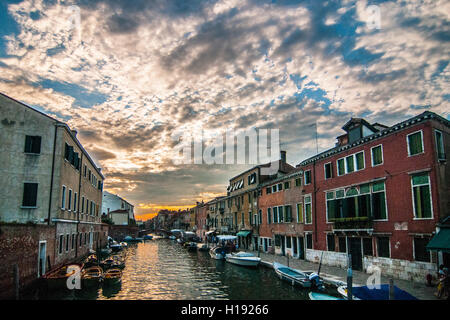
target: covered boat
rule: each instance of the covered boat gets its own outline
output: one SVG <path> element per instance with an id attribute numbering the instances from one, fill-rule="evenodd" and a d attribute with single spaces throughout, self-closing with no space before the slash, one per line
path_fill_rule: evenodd
<path id="1" fill-rule="evenodd" d="M 367 286 L 356 286 L 352 287 L 352 300 L 389 300 L 389 284 L 381 284 L 379 288 L 370 288 Z M 419 300 L 407 292 L 395 286 L 394 287 L 394 300 Z M 338 287 L 338 292 L 347 300 L 347 287 L 345 286 Z"/>
<path id="2" fill-rule="evenodd" d="M 261 258 L 255 256 L 254 254 L 245 252 L 236 252 L 238 253 L 234 253 L 226 254 L 226 258 L 225 256 L 226 261 L 237 265 L 249 267 L 256 267 L 260 264 Z"/>
<path id="3" fill-rule="evenodd" d="M 216 246 L 212 248 L 211 248 L 209 252 L 210 256 L 215 259 L 220 260 L 225 259 L 226 254 L 231 253 L 231 251 L 229 247 Z"/>
<path id="4" fill-rule="evenodd" d="M 275 271 L 280 278 L 280 279 L 285 280 L 289 282 L 293 285 L 299 285 L 304 288 L 307 288 L 311 287 L 311 282 L 308 276 L 302 272 L 298 270 L 289 267 L 276 262 L 274 262 L 273 265 Z"/>

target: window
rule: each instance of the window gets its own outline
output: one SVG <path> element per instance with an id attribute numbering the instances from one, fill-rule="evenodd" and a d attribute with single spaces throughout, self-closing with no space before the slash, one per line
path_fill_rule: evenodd
<path id="1" fill-rule="evenodd" d="M 352 155 L 350 156 L 349 156 L 345 158 L 346 162 L 346 173 L 350 173 L 354 171 L 354 156 Z"/>
<path id="2" fill-rule="evenodd" d="M 302 223 L 304 222 L 303 215 L 303 208 L 302 203 L 300 203 L 296 205 L 297 209 L 297 221 L 298 223 Z"/>
<path id="3" fill-rule="evenodd" d="M 408 154 L 410 156 L 422 153 L 424 151 L 423 146 L 423 140 L 422 131 L 418 131 L 407 136 Z"/>
<path id="4" fill-rule="evenodd" d="M 416 261 L 431 262 L 430 251 L 426 250 L 426 246 L 428 243 L 430 239 L 428 238 L 414 237 L 414 244 L 413 242 L 414 248 L 414 257 Z"/>
<path id="5" fill-rule="evenodd" d="M 37 205 L 37 198 L 38 184 L 36 183 L 24 183 L 23 199 L 22 206 L 25 207 L 36 207 Z"/>
<path id="6" fill-rule="evenodd" d="M 82 233 L 80 233 L 79 236 L 79 245 L 81 248 L 82 244 Z"/>
<path id="7" fill-rule="evenodd" d="M 271 194 L 271 187 L 267 187 L 266 190 L 266 194 Z"/>
<path id="8" fill-rule="evenodd" d="M 270 224 L 272 223 L 271 210 L 271 208 L 268 208 L 267 211 L 267 223 Z"/>
<path id="9" fill-rule="evenodd" d="M 273 185 L 275 186 L 272 186 L 272 191 L 273 193 L 277 192 L 277 185 Z"/>
<path id="10" fill-rule="evenodd" d="M 64 209 L 65 209 L 66 195 L 66 187 L 64 186 L 62 186 L 62 199 L 61 208 Z"/>
<path id="11" fill-rule="evenodd" d="M 85 205 L 84 200 L 85 202 L 85 198 L 83 195 L 81 202 L 81 213 L 84 213 L 84 209 Z"/>
<path id="12" fill-rule="evenodd" d="M 279 206 L 278 209 L 278 221 L 279 223 L 283 223 L 284 219 L 284 210 L 283 206 Z"/>
<path id="13" fill-rule="evenodd" d="M 75 191 L 74 196 L 74 206 L 73 204 L 74 212 L 78 211 L 77 210 L 77 201 L 78 195 Z"/>
<path id="14" fill-rule="evenodd" d="M 312 235 L 313 234 L 309 233 L 307 234 L 306 235 L 306 247 L 307 249 L 311 249 L 313 248 L 312 241 Z"/>
<path id="15" fill-rule="evenodd" d="M 364 152 L 358 152 L 360 153 L 356 153 L 355 157 L 356 161 L 356 169 L 357 171 L 362 170 L 365 168 L 364 156 Z"/>
<path id="16" fill-rule="evenodd" d="M 333 234 L 327 234 L 327 250 L 330 251 L 335 251 L 335 238 Z"/>
<path id="17" fill-rule="evenodd" d="M 73 250 L 75 247 L 75 234 L 72 234 L 71 249 Z"/>
<path id="18" fill-rule="evenodd" d="M 284 189 L 287 190 L 285 189 L 290 189 L 290 181 L 286 181 L 284 184 Z"/>
<path id="19" fill-rule="evenodd" d="M 385 257 L 389 258 L 390 256 L 390 248 L 389 237 L 378 237 L 377 240 L 377 252 L 379 257 Z"/>
<path id="20" fill-rule="evenodd" d="M 446 157 L 444 151 L 444 145 L 442 132 L 436 130 L 435 133 L 436 146 L 437 156 L 438 160 L 445 160 Z"/>
<path id="21" fill-rule="evenodd" d="M 241 223 L 243 227 L 245 223 L 244 222 L 244 213 L 241 213 Z"/>
<path id="22" fill-rule="evenodd" d="M 281 239 L 280 235 L 275 235 L 275 246 L 280 247 L 281 243 Z"/>
<path id="23" fill-rule="evenodd" d="M 304 175 L 305 182 L 304 184 L 306 185 L 311 184 L 311 170 L 307 170 L 306 172 L 305 170 L 305 177 Z"/>
<path id="24" fill-rule="evenodd" d="M 284 207 L 285 211 L 285 222 L 292 222 L 292 207 L 289 205 Z"/>
<path id="25" fill-rule="evenodd" d="M 304 200 L 305 206 L 305 223 L 307 224 L 311 224 L 312 222 L 312 213 L 311 200 L 311 196 L 305 196 Z"/>
<path id="26" fill-rule="evenodd" d="M 26 153 L 35 154 L 40 154 L 41 152 L 41 137 L 39 136 L 28 136 L 27 134 L 25 141 L 25 148 L 24 152 Z"/>
<path id="27" fill-rule="evenodd" d="M 363 238 L 363 255 L 373 256 L 373 251 L 372 238 Z"/>
<path id="28" fill-rule="evenodd" d="M 295 178 L 295 185 L 296 187 L 301 186 L 301 178 L 297 178 L 296 180 Z"/>
<path id="29" fill-rule="evenodd" d="M 372 208 L 373 218 L 376 220 L 387 220 L 386 203 L 385 182 L 377 182 L 379 183 L 374 183 L 372 186 Z"/>
<path id="30" fill-rule="evenodd" d="M 281 183 L 280 182 L 277 186 L 277 191 L 282 191 L 283 189 L 283 184 Z"/>
<path id="31" fill-rule="evenodd" d="M 273 209 L 273 221 L 274 223 L 278 223 L 278 209 L 279 208 L 275 207 Z"/>
<path id="32" fill-rule="evenodd" d="M 412 176 L 413 201 L 414 217 L 418 219 L 428 218 L 432 218 L 432 204 L 431 200 L 430 183 L 429 176 L 426 172 L 425 174 L 420 174 Z"/>
<path id="33" fill-rule="evenodd" d="M 88 166 L 84 165 L 84 177 L 87 177 L 87 167 Z"/>
<path id="34" fill-rule="evenodd" d="M 345 173 L 345 165 L 343 157 L 342 159 L 337 160 L 337 166 L 338 176 L 344 175 Z"/>
<path id="35" fill-rule="evenodd" d="M 64 237 L 65 236 L 61 235 L 59 237 L 59 251 L 58 249 L 59 254 L 62 254 L 63 250 L 63 241 Z"/>
<path id="36" fill-rule="evenodd" d="M 67 207 L 69 211 L 71 210 L 72 196 L 72 191 L 73 190 L 69 189 L 68 196 L 68 207 Z"/>
<path id="37" fill-rule="evenodd" d="M 68 233 L 66 236 L 66 240 L 65 247 L 67 253 L 69 250 L 69 246 L 70 236 Z"/>
<path id="38" fill-rule="evenodd" d="M 347 252 L 346 237 L 338 237 L 339 252 L 343 253 Z"/>
<path id="39" fill-rule="evenodd" d="M 383 163 L 383 156 L 382 145 L 381 145 L 371 148 L 372 160 L 372 166 L 376 166 L 379 165 Z"/>
<path id="40" fill-rule="evenodd" d="M 325 179 L 328 179 L 332 178 L 332 164 L 330 163 L 328 163 L 324 165 Z"/>

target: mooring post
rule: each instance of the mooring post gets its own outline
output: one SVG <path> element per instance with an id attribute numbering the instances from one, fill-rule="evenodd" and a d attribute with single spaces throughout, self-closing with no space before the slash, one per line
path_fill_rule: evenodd
<path id="1" fill-rule="evenodd" d="M 287 261 L 287 265 L 289 268 L 289 255 L 290 254 L 286 253 Z"/>
<path id="2" fill-rule="evenodd" d="M 20 296 L 20 279 L 19 268 L 17 264 L 14 264 L 14 275 L 15 293 L 15 299 L 18 300 L 19 300 Z"/>
<path id="3" fill-rule="evenodd" d="M 347 296 L 348 300 L 352 300 L 352 261 L 351 254 L 348 254 L 348 260 L 347 279 Z"/>
<path id="4" fill-rule="evenodd" d="M 389 300 L 395 300 L 394 282 L 393 278 L 390 278 L 389 281 Z"/>

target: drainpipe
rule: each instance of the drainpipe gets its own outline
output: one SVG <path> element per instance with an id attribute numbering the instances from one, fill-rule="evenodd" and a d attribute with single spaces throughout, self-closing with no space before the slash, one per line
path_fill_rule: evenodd
<path id="1" fill-rule="evenodd" d="M 314 159 L 313 164 L 313 189 L 314 213 L 314 226 L 315 242 L 317 243 L 318 236 L 317 235 L 317 211 L 316 192 L 317 194 L 316 185 L 316 179 L 315 175 L 316 167 L 316 163 Z"/>
<path id="2" fill-rule="evenodd" d="M 79 244 L 78 246 L 79 240 L 78 238 L 79 234 L 80 214 L 80 207 L 81 193 L 81 189 L 82 167 L 84 155 L 82 151 L 81 153 L 79 175 L 79 186 L 78 190 L 77 207 L 77 217 L 76 232 L 77 238 L 76 236 L 75 253 L 75 258 L 79 257 L 78 256 L 78 250 Z"/>
<path id="3" fill-rule="evenodd" d="M 47 224 L 50 225 L 51 223 L 51 214 L 52 196 L 53 188 L 54 176 L 54 172 L 56 152 L 57 131 L 57 124 L 55 124 L 55 129 L 53 147 L 52 163 L 51 174 L 51 179 L 50 186 L 49 199 L 48 218 Z"/>

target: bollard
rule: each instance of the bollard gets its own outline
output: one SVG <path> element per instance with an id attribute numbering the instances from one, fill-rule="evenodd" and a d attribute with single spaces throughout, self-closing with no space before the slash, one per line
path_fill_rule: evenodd
<path id="1" fill-rule="evenodd" d="M 395 300 L 394 282 L 393 278 L 390 278 L 389 281 L 389 300 Z"/>

